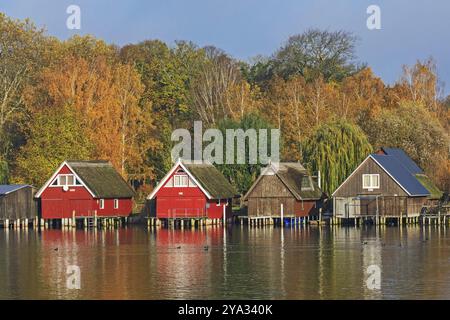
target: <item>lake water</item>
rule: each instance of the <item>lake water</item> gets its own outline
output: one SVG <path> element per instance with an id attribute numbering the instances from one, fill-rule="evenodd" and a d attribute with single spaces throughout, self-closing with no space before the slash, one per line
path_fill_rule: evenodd
<path id="1" fill-rule="evenodd" d="M 34 231 L 0 230 L 0 298 L 5 299 L 409 299 L 450 299 L 450 233 L 445 227 L 332 227 L 311 227 L 296 229 L 270 227 L 254 229 L 238 226 L 226 228 L 212 227 L 202 230 L 149 230 L 145 227 L 135 226 L 117 230 L 54 230 Z M 372 265 L 380 266 L 381 273 L 381 289 L 369 289 L 366 284 L 367 268 Z M 70 264 L 79 266 L 81 289 L 67 289 L 67 268 Z"/>

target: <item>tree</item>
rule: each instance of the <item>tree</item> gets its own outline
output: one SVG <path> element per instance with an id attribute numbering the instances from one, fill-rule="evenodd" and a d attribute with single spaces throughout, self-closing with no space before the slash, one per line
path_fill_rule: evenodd
<path id="1" fill-rule="evenodd" d="M 373 150 L 364 132 L 356 125 L 342 121 L 323 124 L 317 128 L 311 136 L 304 142 L 304 153 L 306 165 L 314 172 L 320 171 L 321 177 L 321 185 L 323 190 L 330 195 L 353 171 L 367 156 Z"/>
<path id="2" fill-rule="evenodd" d="M 17 147 L 16 143 L 22 139 L 20 130 L 18 128 L 19 124 L 26 119 L 26 110 L 23 98 L 23 91 L 26 86 L 33 81 L 33 78 L 39 68 L 45 64 L 46 50 L 47 46 L 51 48 L 50 42 L 45 39 L 43 35 L 43 30 L 39 30 L 28 20 L 21 21 L 17 20 L 13 20 L 0 13 L 0 163 L 2 163 L 0 176 L 7 176 L 8 162 L 13 162 L 16 154 Z"/>
<path id="3" fill-rule="evenodd" d="M 229 179 L 232 184 L 236 186 L 238 191 L 243 194 L 247 191 L 256 179 L 261 169 L 262 165 L 259 160 L 256 164 L 249 164 L 249 144 L 247 139 L 245 150 L 245 164 L 221 164 L 217 165 L 218 169 Z M 268 122 L 257 114 L 253 113 L 254 114 L 246 114 L 243 118 L 238 121 L 229 119 L 221 121 L 217 127 L 222 131 L 225 143 L 226 131 L 228 129 L 242 129 L 244 132 L 249 129 L 253 129 L 256 130 L 258 142 L 259 141 L 260 129 L 267 129 L 268 138 L 267 139 L 268 144 L 267 149 L 270 153 L 272 143 L 270 134 L 270 130 L 272 127 Z M 235 148 L 235 157 L 237 157 L 236 150 L 236 145 Z M 224 142 L 224 147 L 228 148 L 231 146 L 226 146 Z M 226 154 L 225 149 L 222 154 Z"/>
<path id="4" fill-rule="evenodd" d="M 95 59 L 88 61 L 83 58 L 71 55 L 66 57 L 56 64 L 43 70 L 38 84 L 29 88 L 27 97 L 30 113 L 34 116 L 47 109 L 57 110 L 67 105 L 78 112 L 82 130 L 79 134 L 85 135 L 93 145 L 91 157 L 109 160 L 126 179 L 131 170 L 134 177 L 138 175 L 152 177 L 152 171 L 145 159 L 149 150 L 156 143 L 151 135 L 153 128 L 151 113 L 151 105 L 148 101 L 139 105 L 140 98 L 143 92 L 143 87 L 140 81 L 140 77 L 132 66 L 117 63 L 113 64 L 109 63 L 107 58 L 100 55 Z"/>
<path id="5" fill-rule="evenodd" d="M 449 137 L 437 119 L 422 106 L 410 102 L 408 103 L 402 103 L 398 108 L 391 110 L 385 110 L 377 117 L 367 124 L 366 129 L 371 142 L 375 146 L 384 146 L 397 147 L 402 149 L 422 168 L 430 175 L 441 188 L 445 187 L 446 183 L 445 172 L 441 171 L 449 166 L 447 164 L 449 157 Z M 439 170 L 441 178 L 438 179 L 436 174 Z M 450 172 L 446 172 L 448 177 Z"/>
<path id="6" fill-rule="evenodd" d="M 319 76 L 323 76 L 326 82 L 335 80 L 339 81 L 355 72 L 358 68 L 354 62 L 355 56 L 355 46 L 357 38 L 349 32 L 341 31 L 330 32 L 317 29 L 310 29 L 303 33 L 298 35 L 291 36 L 285 45 L 277 51 L 274 57 L 274 72 L 286 79 L 294 75 L 300 75 L 308 81 L 315 79 Z"/>
<path id="7" fill-rule="evenodd" d="M 7 162 L 2 160 L 1 162 L 0 160 L 0 184 L 7 184 L 9 180 L 9 173 L 8 164 Z"/>
<path id="8" fill-rule="evenodd" d="M 193 81 L 191 90 L 193 106 L 196 114 L 205 124 L 215 126 L 221 119 L 230 117 L 229 104 L 228 100 L 230 91 L 239 86 L 243 81 L 241 76 L 239 64 L 228 56 L 221 50 L 214 47 L 206 47 L 205 50 L 208 61 L 200 67 L 201 69 L 197 77 Z"/>
<path id="9" fill-rule="evenodd" d="M 83 127 L 79 117 L 79 113 L 69 105 L 55 109 L 46 109 L 35 116 L 30 126 L 26 145 L 21 148 L 18 156 L 13 180 L 17 183 L 21 183 L 32 184 L 36 186 L 41 186 L 53 173 L 55 169 L 64 161 L 70 159 L 78 160 L 90 159 L 92 154 L 92 145 L 87 137 L 83 133 Z"/>

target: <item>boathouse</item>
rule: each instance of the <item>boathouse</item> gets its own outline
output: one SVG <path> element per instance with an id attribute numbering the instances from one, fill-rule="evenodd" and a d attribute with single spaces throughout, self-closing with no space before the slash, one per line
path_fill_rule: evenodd
<path id="1" fill-rule="evenodd" d="M 368 156 L 347 178 L 332 194 L 333 200 L 334 216 L 338 218 L 357 218 L 361 217 L 380 218 L 397 218 L 400 222 L 405 218 L 417 218 L 420 214 L 423 207 L 431 200 L 439 198 L 442 194 L 439 190 L 424 173 L 422 169 L 401 149 L 393 148 L 382 148 L 375 153 Z"/>
<path id="2" fill-rule="evenodd" d="M 134 191 L 115 169 L 109 161 L 64 161 L 57 169 L 51 177 L 36 194 L 36 198 L 40 199 L 41 218 L 46 219 L 71 219 L 99 217 L 97 218 L 112 217 L 116 218 L 123 217 L 128 217 L 132 211 L 132 199 L 134 195 Z"/>
<path id="3" fill-rule="evenodd" d="M 235 189 L 215 166 L 206 162 L 178 160 L 175 164 L 147 198 L 152 204 L 148 217 L 167 220 L 182 219 L 201 219 L 216 220 L 223 219 L 224 216 L 229 219 L 232 215 L 232 200 L 237 194 Z"/>
<path id="4" fill-rule="evenodd" d="M 318 217 L 324 195 L 316 181 L 300 163 L 292 162 L 283 162 L 285 163 L 271 164 L 262 170 L 260 175 L 245 195 L 243 199 L 247 206 L 247 214 L 248 218 L 273 218 L 280 217 L 282 213 L 284 218 L 309 217 Z"/>
<path id="5" fill-rule="evenodd" d="M 5 227 L 9 227 L 10 224 L 19 224 L 28 225 L 28 223 L 34 223 L 38 215 L 37 212 L 37 208 L 34 196 L 35 191 L 33 187 L 28 185 L 0 185 L 0 222 Z"/>

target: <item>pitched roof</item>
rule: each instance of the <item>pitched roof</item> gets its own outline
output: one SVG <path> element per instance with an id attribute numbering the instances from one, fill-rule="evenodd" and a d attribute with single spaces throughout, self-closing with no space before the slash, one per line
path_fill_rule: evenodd
<path id="1" fill-rule="evenodd" d="M 397 157 L 391 155 L 381 154 L 371 154 L 370 157 L 376 161 L 410 196 L 427 196 L 431 194 L 419 181 L 413 173 L 409 171 L 405 165 L 399 161 Z"/>
<path id="2" fill-rule="evenodd" d="M 238 194 L 236 190 L 216 167 L 210 163 L 197 161 L 191 162 L 184 160 L 178 160 L 177 162 L 161 181 L 147 198 L 149 200 L 153 198 L 159 190 L 171 176 L 176 169 L 181 166 L 186 172 L 190 176 L 209 199 L 221 199 L 232 198 Z"/>
<path id="3" fill-rule="evenodd" d="M 264 175 L 273 174 L 279 178 L 297 200 L 316 200 L 322 198 L 323 192 L 309 174 L 307 170 L 299 163 L 293 162 L 285 162 L 277 164 L 272 164 L 261 171 L 261 174 L 244 197 L 245 200 L 256 185 L 257 185 Z"/>
<path id="4" fill-rule="evenodd" d="M 232 198 L 238 194 L 236 190 L 229 182 L 224 176 L 214 165 L 208 163 L 182 162 L 186 168 L 195 178 L 211 196 L 212 198 L 217 199 Z"/>
<path id="5" fill-rule="evenodd" d="M 397 148 L 390 148 L 382 147 L 381 150 L 387 155 L 389 155 L 395 157 L 407 170 L 413 174 L 423 174 L 423 170 L 401 149 Z"/>
<path id="6" fill-rule="evenodd" d="M 8 194 L 12 192 L 14 192 L 20 189 L 27 187 L 29 187 L 29 185 L 0 185 L 0 196 Z"/>
<path id="7" fill-rule="evenodd" d="M 68 166 L 75 172 L 92 192 L 99 198 L 129 198 L 133 197 L 135 193 L 128 184 L 115 169 L 110 162 L 106 161 L 67 161 Z"/>

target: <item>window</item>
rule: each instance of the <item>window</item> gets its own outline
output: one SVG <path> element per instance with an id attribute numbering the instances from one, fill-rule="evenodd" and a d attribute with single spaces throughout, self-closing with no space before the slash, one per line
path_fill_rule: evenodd
<path id="1" fill-rule="evenodd" d="M 184 175 L 175 175 L 174 178 L 174 187 L 187 187 L 188 185 L 188 176 Z"/>
<path id="2" fill-rule="evenodd" d="M 68 185 L 67 182 L 67 176 L 63 175 L 60 175 L 58 179 L 58 184 L 59 186 L 63 186 Z"/>
<path id="3" fill-rule="evenodd" d="M 56 177 L 56 179 L 52 182 L 51 186 L 82 186 L 82 184 L 74 175 L 70 174 L 61 174 Z"/>
<path id="4" fill-rule="evenodd" d="M 379 176 L 379 174 L 363 174 L 362 178 L 363 180 L 363 189 L 370 189 L 368 190 L 375 189 L 379 189 L 380 185 Z"/>
<path id="5" fill-rule="evenodd" d="M 167 182 L 165 185 L 165 187 L 173 187 L 174 183 L 173 181 L 173 177 L 171 177 Z"/>
<path id="6" fill-rule="evenodd" d="M 114 209 L 118 209 L 119 207 L 119 200 L 118 199 L 114 199 Z"/>
<path id="7" fill-rule="evenodd" d="M 195 182 L 194 183 L 193 179 L 189 178 L 189 187 L 196 187 L 197 186 Z"/>
<path id="8" fill-rule="evenodd" d="M 220 199 L 218 199 L 216 203 L 216 206 L 220 206 Z"/>
<path id="9" fill-rule="evenodd" d="M 100 201 L 99 205 L 100 209 L 104 209 L 104 199 L 100 199 Z"/>

